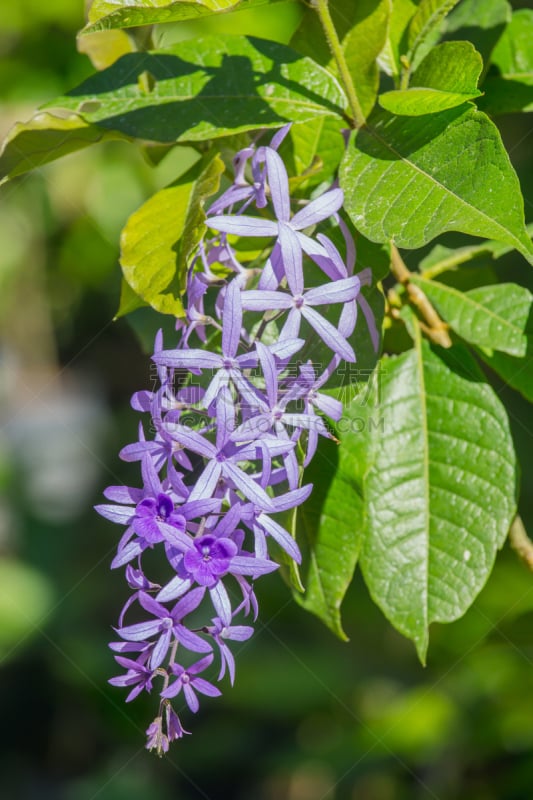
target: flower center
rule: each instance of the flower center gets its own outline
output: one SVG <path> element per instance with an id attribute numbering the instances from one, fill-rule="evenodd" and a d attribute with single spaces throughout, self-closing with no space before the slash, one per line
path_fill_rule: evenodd
<path id="1" fill-rule="evenodd" d="M 305 301 L 304 297 L 301 295 L 294 297 L 293 301 L 294 305 L 297 309 L 299 309 L 304 305 Z"/>

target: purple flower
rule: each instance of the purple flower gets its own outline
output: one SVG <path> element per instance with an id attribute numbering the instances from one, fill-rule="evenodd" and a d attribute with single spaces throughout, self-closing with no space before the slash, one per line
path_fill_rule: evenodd
<path id="1" fill-rule="evenodd" d="M 206 535 L 194 540 L 191 548 L 186 551 L 184 557 L 184 567 L 197 583 L 206 587 L 212 587 L 224 575 L 228 572 L 232 559 L 236 555 L 238 548 L 232 540 Z"/>
<path id="2" fill-rule="evenodd" d="M 161 693 L 161 697 L 166 698 L 173 698 L 182 691 L 188 706 L 192 712 L 197 712 L 199 708 L 199 703 L 196 692 L 213 697 L 220 696 L 221 692 L 213 684 L 202 678 L 198 677 L 198 674 L 204 671 L 213 661 L 213 656 L 209 655 L 187 668 L 179 664 L 172 664 L 171 670 L 176 679 L 168 688 Z"/>
<path id="3" fill-rule="evenodd" d="M 206 631 L 212 635 L 219 649 L 221 660 L 221 667 L 218 680 L 222 680 L 227 668 L 229 675 L 231 684 L 234 685 L 235 673 L 235 661 L 233 655 L 225 640 L 238 641 L 245 641 L 251 637 L 254 631 L 252 627 L 239 625 L 237 626 L 230 626 L 224 625 L 223 621 L 218 618 L 212 620 L 213 626 L 207 627 Z"/>
<path id="4" fill-rule="evenodd" d="M 121 656 L 114 656 L 117 663 L 127 670 L 126 674 L 109 679 L 109 683 L 114 686 L 127 687 L 134 686 L 126 698 L 126 702 L 130 702 L 144 690 L 150 692 L 152 688 L 153 668 L 148 668 L 145 664 L 148 657 L 149 653 L 145 652 L 140 654 L 137 660 L 135 660 Z"/>
<path id="5" fill-rule="evenodd" d="M 144 609 L 153 615 L 154 619 L 117 629 L 117 633 L 126 641 L 145 642 L 153 637 L 157 636 L 150 659 L 150 667 L 153 671 L 162 664 L 168 652 L 173 638 L 194 652 L 209 652 L 212 648 L 206 641 L 182 624 L 182 619 L 196 609 L 203 598 L 205 589 L 197 588 L 189 592 L 186 596 L 179 600 L 171 611 L 148 595 L 142 592 L 139 595 L 139 602 Z"/>

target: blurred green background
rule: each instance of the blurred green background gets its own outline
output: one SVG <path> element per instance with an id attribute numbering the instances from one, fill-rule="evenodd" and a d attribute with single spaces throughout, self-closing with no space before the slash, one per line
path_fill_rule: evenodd
<path id="1" fill-rule="evenodd" d="M 194 731 L 161 760 L 144 750 L 144 730 L 155 714 L 155 701 L 143 698 L 125 707 L 122 692 L 106 685 L 116 668 L 106 645 L 125 593 L 122 576 L 108 570 L 118 531 L 91 511 L 108 483 L 137 483 L 137 472 L 118 461 L 117 450 L 136 436 L 137 417 L 128 405 L 131 392 L 150 384 L 149 362 L 136 335 L 150 321 L 142 310 L 131 321 L 112 322 L 121 288 L 117 257 L 119 233 L 127 217 L 155 190 L 174 179 L 190 163 L 190 150 L 176 149 L 154 168 L 133 145 L 110 143 L 67 158 L 0 188 L 1 429 L 0 434 L 0 797 L 9 800 L 360 800 L 525 800 L 533 795 L 533 579 L 506 547 L 487 587 L 462 621 L 432 630 L 428 667 L 419 666 L 412 646 L 395 633 L 372 604 L 359 576 L 348 594 L 343 618 L 351 641 L 344 645 L 296 606 L 278 575 L 264 578 L 258 590 L 262 611 L 256 636 L 237 652 L 237 686 L 207 703 L 196 719 L 186 714 L 186 727 Z M 93 70 L 87 57 L 76 52 L 75 33 L 83 22 L 82 0 L 21 0 L 4 3 L 0 11 L 0 133 L 5 134 L 13 122 L 29 118 L 38 104 L 65 91 Z M 533 529 L 533 435 L 529 405 L 503 386 L 496 385 L 511 409 L 513 431 L 523 465 L 522 517 Z M 504 137 L 524 186 L 527 222 L 533 220 L 533 121 L 510 117 L 501 120 Z M 287 41 L 300 16 L 298 4 L 240 14 L 241 30 Z M 512 280 L 531 282 L 521 258 L 512 257 L 497 267 Z M 198 34 L 198 23 L 160 32 L 160 42 Z M 217 31 L 224 22 L 202 23 Z"/>

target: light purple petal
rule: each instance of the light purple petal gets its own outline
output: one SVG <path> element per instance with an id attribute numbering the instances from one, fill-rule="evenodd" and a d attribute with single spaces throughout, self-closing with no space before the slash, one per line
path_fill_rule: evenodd
<path id="1" fill-rule="evenodd" d="M 194 611 L 200 605 L 205 593 L 205 589 L 202 587 L 198 587 L 189 592 L 186 596 L 181 598 L 175 605 L 171 611 L 170 614 L 175 621 L 181 620 L 186 616 Z"/>
<path id="2" fill-rule="evenodd" d="M 233 279 L 227 287 L 224 302 L 222 337 L 222 350 L 225 357 L 230 358 L 234 358 L 237 352 L 240 340 L 242 324 L 242 315 L 241 292 L 238 281 Z"/>
<path id="3" fill-rule="evenodd" d="M 189 450 L 210 459 L 216 457 L 217 451 L 213 444 L 200 434 L 183 425 L 175 423 L 172 427 L 172 437 L 184 447 Z"/>
<path id="4" fill-rule="evenodd" d="M 225 625 L 230 625 L 232 616 L 231 604 L 226 590 L 221 580 L 219 580 L 216 585 L 209 589 L 210 596 L 216 613 L 223 623 Z"/>
<path id="5" fill-rule="evenodd" d="M 241 490 L 246 497 L 251 500 L 264 510 L 268 509 L 273 510 L 272 500 L 260 486 L 248 475 L 236 466 L 230 462 L 227 461 L 222 463 L 223 472 L 230 478 L 237 488 Z"/>
<path id="6" fill-rule="evenodd" d="M 298 212 L 291 220 L 291 226 L 297 230 L 301 230 L 316 224 L 330 217 L 342 207 L 344 197 L 342 189 L 333 189 L 323 194 L 311 202 Z"/>
<path id="7" fill-rule="evenodd" d="M 257 520 L 287 554 L 297 563 L 301 564 L 301 555 L 298 547 L 295 541 L 291 535 L 275 521 L 271 519 L 265 514 L 260 514 Z"/>
<path id="8" fill-rule="evenodd" d="M 153 355 L 152 359 L 155 363 L 178 369 L 188 369 L 192 368 L 205 369 L 215 369 L 220 367 L 223 359 L 220 355 L 199 349 L 185 350 L 187 349 L 174 349 L 172 350 L 166 350 Z"/>
<path id="9" fill-rule="evenodd" d="M 138 596 L 140 605 L 153 616 L 160 618 L 165 618 L 169 616 L 169 611 L 162 605 L 145 592 L 139 592 Z"/>
<path id="10" fill-rule="evenodd" d="M 243 575 L 248 575 L 254 578 L 269 573 L 278 569 L 279 565 L 276 563 L 267 559 L 262 559 L 250 556 L 236 556 L 232 561 L 231 569 L 233 573 Z"/>
<path id="11" fill-rule="evenodd" d="M 338 353 L 345 360 L 349 362 L 355 362 L 356 358 L 352 347 L 333 325 L 310 307 L 304 305 L 302 308 L 302 314 L 322 339 L 334 353 Z"/>
<path id="12" fill-rule="evenodd" d="M 308 305 L 325 305 L 331 303 L 345 303 L 355 299 L 360 291 L 360 282 L 358 276 L 351 276 L 334 282 L 310 289 L 305 295 L 305 300 Z"/>
<path id="13" fill-rule="evenodd" d="M 379 351 L 380 336 L 377 328 L 374 314 L 366 298 L 361 294 L 358 295 L 357 302 L 361 309 L 366 320 L 374 350 L 377 354 Z"/>
<path id="14" fill-rule="evenodd" d="M 202 694 L 213 697 L 220 696 L 221 694 L 220 690 L 215 687 L 214 685 L 202 678 L 195 678 L 193 684 L 195 689 Z"/>
<path id="15" fill-rule="evenodd" d="M 276 365 L 274 357 L 270 350 L 260 342 L 256 342 L 256 348 L 262 368 L 265 380 L 265 385 L 268 399 L 271 407 L 276 404 L 278 392 L 278 382 Z"/>
<path id="16" fill-rule="evenodd" d="M 282 222 L 288 222 L 290 215 L 290 204 L 289 185 L 287 173 L 283 162 L 280 156 L 271 148 L 265 148 L 265 158 L 272 201 L 277 219 Z"/>
<path id="17" fill-rule="evenodd" d="M 274 501 L 276 512 L 285 511 L 301 504 L 310 496 L 313 487 L 312 483 L 274 498 Z"/>
<path id="18" fill-rule="evenodd" d="M 172 637 L 172 629 L 167 629 L 161 635 L 155 646 L 150 659 L 150 668 L 155 669 L 161 665 L 167 654 Z"/>
<path id="19" fill-rule="evenodd" d="M 192 580 L 188 578 L 184 579 L 178 576 L 174 576 L 161 590 L 157 595 L 156 599 L 161 602 L 168 602 L 181 596 L 189 590 L 192 584 Z"/>
<path id="20" fill-rule="evenodd" d="M 333 420 L 338 421 L 342 417 L 343 409 L 343 405 L 341 401 L 323 394 L 317 394 L 315 401 L 315 405 L 324 413 Z"/>
<path id="21" fill-rule="evenodd" d="M 105 489 L 103 493 L 105 497 L 115 503 L 128 504 L 136 505 L 143 497 L 143 493 L 142 489 L 133 488 L 125 486 L 110 486 Z"/>
<path id="22" fill-rule="evenodd" d="M 126 545 L 114 558 L 111 563 L 111 569 L 115 569 L 125 565 L 138 555 L 143 552 L 143 545 L 137 541 L 133 541 Z"/>
<path id="23" fill-rule="evenodd" d="M 222 472 L 222 465 L 218 462 L 212 459 L 206 466 L 202 473 L 197 480 L 193 489 L 189 497 L 189 501 L 205 498 L 210 498 L 215 491 L 217 484 Z"/>
<path id="24" fill-rule="evenodd" d="M 301 320 L 301 310 L 293 307 L 290 311 L 283 327 L 280 333 L 280 339 L 294 340 L 299 335 Z"/>
<path id="25" fill-rule="evenodd" d="M 211 652 L 212 648 L 210 644 L 204 639 L 181 624 L 176 624 L 174 627 L 174 632 L 180 643 L 193 652 L 200 653 L 204 653 Z"/>
<path id="26" fill-rule="evenodd" d="M 277 236 L 278 230 L 278 224 L 270 220 L 264 220 L 257 217 L 252 217 L 244 215 L 230 216 L 223 215 L 210 218 L 205 223 L 211 228 L 220 232 L 228 233 L 246 237 L 266 237 Z"/>
<path id="27" fill-rule="evenodd" d="M 183 552 L 185 552 L 193 546 L 191 537 L 184 531 L 174 526 L 167 523 L 159 522 L 158 524 L 158 528 L 165 540 L 174 547 Z"/>
<path id="28" fill-rule="evenodd" d="M 143 622 L 117 629 L 117 633 L 123 638 L 130 641 L 144 641 L 159 632 L 161 628 L 161 621 L 158 619 Z"/>
<path id="29" fill-rule="evenodd" d="M 304 287 L 304 283 L 302 267 L 302 250 L 296 233 L 286 224 L 280 224 L 279 229 L 279 241 L 282 253 L 283 263 L 284 269 L 289 287 L 293 295 L 300 295 L 303 291 Z"/>
<path id="30" fill-rule="evenodd" d="M 293 302 L 292 296 L 286 293 L 271 291 L 250 290 L 242 292 L 242 306 L 244 310 L 253 311 L 261 311 L 283 309 L 290 308 Z"/>
<path id="31" fill-rule="evenodd" d="M 126 525 L 131 522 L 135 515 L 135 508 L 105 504 L 101 504 L 94 507 L 99 514 L 105 518 L 113 522 Z"/>

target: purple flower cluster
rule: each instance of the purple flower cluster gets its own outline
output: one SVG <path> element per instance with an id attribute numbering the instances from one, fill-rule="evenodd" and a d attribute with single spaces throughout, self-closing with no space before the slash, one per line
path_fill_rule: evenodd
<path id="1" fill-rule="evenodd" d="M 134 409 L 150 414 L 150 438 L 140 424 L 138 441 L 122 449 L 122 459 L 141 463 L 142 489 L 111 485 L 104 494 L 110 503 L 96 507 L 105 518 L 126 526 L 111 567 L 123 567 L 131 593 L 120 616 L 112 649 L 123 673 L 109 682 L 129 688 L 128 701 L 157 685 L 159 713 L 147 730 L 148 747 L 166 753 L 170 742 L 186 733 L 171 703 L 182 702 L 196 713 L 200 695 L 221 695 L 215 684 L 227 674 L 233 684 L 236 666 L 230 644 L 247 641 L 254 629 L 239 623 L 241 617 L 258 617 L 254 581 L 279 567 L 270 555 L 271 540 L 298 564 L 302 558 L 294 538 L 274 516 L 292 510 L 307 499 L 313 486 L 300 484 L 304 467 L 314 455 L 319 436 L 330 436 L 322 415 L 339 420 L 343 404 L 320 391 L 341 361 L 356 361 L 349 338 L 354 330 L 359 304 L 373 332 L 373 319 L 359 288 L 369 274 L 353 275 L 356 248 L 338 212 L 343 202 L 342 190 L 333 187 L 292 214 L 288 175 L 277 150 L 289 127 L 276 133 L 270 146 L 248 147 L 234 157 L 235 181 L 209 208 L 207 223 L 213 233 L 203 239 L 187 277 L 186 316 L 178 321 L 179 345 L 165 350 L 159 333 L 153 357 L 159 380 L 154 391 L 139 392 L 131 399 Z M 345 241 L 345 259 L 330 239 L 314 229 L 325 220 L 337 225 Z M 320 341 L 320 354 L 330 353 L 319 369 L 304 353 L 307 344 Z M 302 263 L 305 256 L 310 270 L 324 277 L 308 288 Z M 151 580 L 148 570 L 166 577 Z M 210 672 L 216 658 L 219 674 Z M 254 239 L 261 239 L 254 255 Z"/>

